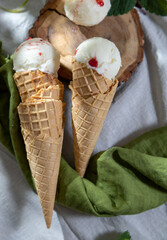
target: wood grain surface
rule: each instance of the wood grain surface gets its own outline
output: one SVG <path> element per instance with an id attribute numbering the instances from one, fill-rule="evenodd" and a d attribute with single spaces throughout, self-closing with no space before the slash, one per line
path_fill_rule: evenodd
<path id="1" fill-rule="evenodd" d="M 59 71 L 59 75 L 61 78 L 71 80 L 72 76 L 72 57 L 76 49 L 80 43 L 89 38 L 96 37 L 101 37 L 105 38 L 114 42 L 120 51 L 122 59 L 122 66 L 117 76 L 117 77 L 120 82 L 128 80 L 132 72 L 136 70 L 136 68 L 143 58 L 143 54 L 144 36 L 141 25 L 138 13 L 135 9 L 126 14 L 117 16 L 109 16 L 104 19 L 101 23 L 97 25 L 92 27 L 88 27 L 82 26 L 77 25 L 71 21 L 65 16 L 63 0 L 50 0 L 44 7 L 41 11 L 39 17 L 34 24 L 32 28 L 29 32 L 30 37 L 40 37 L 51 42 L 56 49 L 60 52 L 61 58 L 61 67 Z"/>

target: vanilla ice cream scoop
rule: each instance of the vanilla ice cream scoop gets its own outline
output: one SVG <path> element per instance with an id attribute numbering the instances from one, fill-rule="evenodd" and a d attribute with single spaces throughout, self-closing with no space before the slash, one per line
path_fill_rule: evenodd
<path id="1" fill-rule="evenodd" d="M 120 53 L 118 49 L 114 43 L 106 39 L 98 37 L 94 37 L 94 38 L 89 39 L 80 44 L 78 48 L 76 50 L 74 57 L 75 58 L 77 62 L 85 63 L 87 66 L 87 68 L 91 68 L 96 70 L 98 73 L 106 77 L 111 80 L 115 78 L 121 66 L 121 58 Z"/>
<path id="2" fill-rule="evenodd" d="M 111 6 L 110 0 L 65 0 L 64 8 L 65 10 L 66 16 L 72 21 L 79 25 L 90 26 L 91 26 L 95 25 L 99 23 L 106 17 L 109 10 L 110 10 Z"/>
<path id="3" fill-rule="evenodd" d="M 56 78 L 57 76 L 57 72 L 60 66 L 60 55 L 56 49 L 47 41 L 44 40 L 40 38 L 31 38 L 33 39 L 29 39 L 21 44 L 16 50 L 13 56 L 14 70 L 17 72 L 22 71 L 35 70 L 39 70 L 45 73 L 51 74 L 55 74 Z"/>

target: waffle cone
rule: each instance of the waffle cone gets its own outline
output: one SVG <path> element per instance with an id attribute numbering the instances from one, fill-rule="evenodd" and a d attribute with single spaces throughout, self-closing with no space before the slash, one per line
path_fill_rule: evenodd
<path id="1" fill-rule="evenodd" d="M 51 224 L 53 211 L 56 192 L 59 169 L 61 157 L 61 153 L 63 137 L 64 119 L 64 105 L 61 99 L 62 97 L 62 86 L 55 85 L 39 91 L 28 100 L 22 103 L 18 107 L 18 112 L 21 124 L 21 128 L 23 137 L 25 144 L 28 159 L 30 167 L 34 180 L 37 192 L 39 197 L 43 212 L 47 227 L 49 228 Z"/>
<path id="2" fill-rule="evenodd" d="M 28 157 L 30 167 L 35 184 L 38 196 L 39 197 L 43 213 L 47 227 L 50 228 L 52 220 L 53 211 L 55 199 L 59 170 L 61 155 L 61 151 L 62 145 L 63 135 L 58 138 L 51 138 L 46 135 L 33 136 L 29 132 L 22 130 L 23 136 L 25 143 L 27 154 L 27 159 Z"/>
<path id="3" fill-rule="evenodd" d="M 35 70 L 37 71 L 30 71 L 22 72 L 24 71 L 16 72 L 14 75 L 14 79 L 18 89 L 22 102 L 29 100 L 27 99 L 29 98 L 35 94 L 41 89 L 45 89 L 49 87 L 54 85 L 61 84 L 58 79 L 54 77 L 54 75 L 41 72 L 40 70 Z"/>
<path id="4" fill-rule="evenodd" d="M 73 75 L 73 83 L 72 81 L 73 87 L 78 94 L 85 98 L 90 96 L 95 95 L 100 93 L 103 94 L 110 90 L 111 86 L 112 86 L 113 82 L 107 78 L 97 73 L 97 71 L 93 69 L 88 69 L 86 64 L 78 62 L 77 61 L 73 59 L 73 67 L 72 71 Z"/>
<path id="5" fill-rule="evenodd" d="M 72 110 L 72 121 L 73 131 L 74 149 L 75 163 L 75 167 L 80 176 L 83 177 L 85 173 L 90 157 L 93 151 L 103 126 L 104 121 L 106 117 L 111 104 L 115 93 L 117 88 L 118 82 L 116 79 L 114 83 L 108 92 L 103 94 L 99 93 L 95 95 L 84 98 L 80 95 L 79 95 L 77 90 L 71 85 L 70 87 L 72 91 L 72 101 L 73 105 Z"/>

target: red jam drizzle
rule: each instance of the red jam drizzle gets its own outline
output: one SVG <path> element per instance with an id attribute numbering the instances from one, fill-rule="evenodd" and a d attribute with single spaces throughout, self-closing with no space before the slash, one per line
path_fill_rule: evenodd
<path id="1" fill-rule="evenodd" d="M 92 68 L 93 67 L 97 68 L 98 64 L 98 60 L 97 62 L 96 57 L 92 58 L 90 61 L 89 59 L 89 64 Z"/>
<path id="2" fill-rule="evenodd" d="M 103 0 L 96 0 L 97 4 L 99 4 L 101 7 L 105 5 L 104 4 Z"/>
<path id="3" fill-rule="evenodd" d="M 78 50 L 77 48 L 74 54 L 75 56 L 77 54 Z"/>
<path id="4" fill-rule="evenodd" d="M 29 37 L 25 40 L 27 41 L 33 38 Z"/>

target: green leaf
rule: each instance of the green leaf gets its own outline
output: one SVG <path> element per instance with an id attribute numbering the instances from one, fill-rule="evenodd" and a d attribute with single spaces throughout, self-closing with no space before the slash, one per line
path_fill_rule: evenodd
<path id="1" fill-rule="evenodd" d="M 135 6 L 136 2 L 136 0 L 110 0 L 111 2 L 111 8 L 108 14 L 108 16 L 115 15 L 115 16 L 121 14 L 127 13 L 128 12 Z"/>
<path id="2" fill-rule="evenodd" d="M 23 4 L 19 7 L 15 9 L 8 9 L 0 6 L 0 9 L 7 12 L 14 13 L 20 13 L 25 11 L 25 6 L 29 1 L 30 0 L 25 0 Z"/>
<path id="3" fill-rule="evenodd" d="M 130 240 L 131 238 L 131 237 L 128 231 L 125 232 L 120 236 L 118 240 Z"/>
<path id="4" fill-rule="evenodd" d="M 167 0 L 141 0 L 140 2 L 142 6 L 143 7 L 147 10 L 153 13 L 164 16 L 167 16 Z"/>

